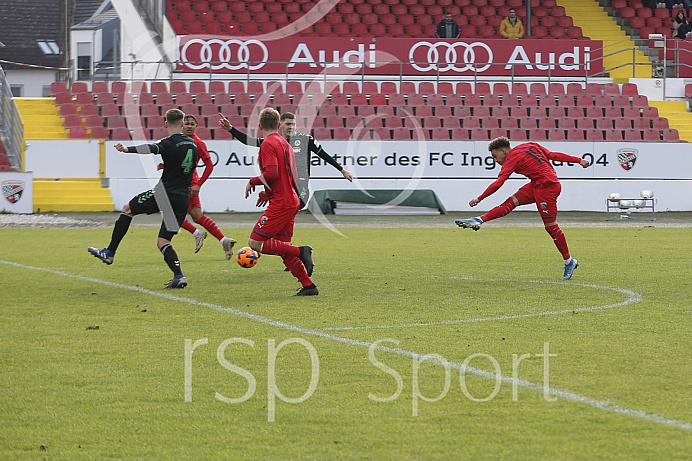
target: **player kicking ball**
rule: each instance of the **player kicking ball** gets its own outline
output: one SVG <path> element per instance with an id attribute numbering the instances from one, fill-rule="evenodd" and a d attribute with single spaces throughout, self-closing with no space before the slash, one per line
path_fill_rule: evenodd
<path id="1" fill-rule="evenodd" d="M 535 203 L 547 230 L 565 261 L 563 280 L 569 280 L 578 266 L 578 261 L 571 257 L 564 234 L 557 223 L 557 199 L 561 191 L 561 186 L 550 160 L 580 164 L 584 169 L 591 165 L 588 160 L 558 152 L 553 152 L 536 143 L 523 143 L 511 149 L 509 138 L 499 137 L 490 142 L 488 149 L 496 162 L 502 167 L 497 179 L 478 197 L 470 200 L 469 205 L 473 208 L 484 199 L 496 192 L 514 172 L 528 177 L 530 181 L 502 204 L 477 217 L 454 221 L 460 227 L 478 230 L 485 222 L 505 216 L 519 205 Z"/>
<path id="2" fill-rule="evenodd" d="M 123 206 L 121 214 L 114 226 L 110 243 L 106 248 L 89 247 L 88 252 L 108 265 L 113 263 L 115 254 L 122 240 L 127 233 L 134 216 L 162 212 L 163 217 L 158 236 L 157 245 L 174 276 L 165 286 L 165 288 L 186 288 L 187 281 L 181 269 L 179 259 L 170 242 L 185 218 L 190 198 L 190 189 L 198 153 L 195 141 L 182 133 L 184 113 L 178 109 L 169 109 L 165 115 L 165 123 L 170 135 L 154 144 L 147 144 L 127 147 L 120 143 L 114 145 L 115 149 L 124 153 L 149 154 L 157 154 L 162 156 L 164 165 L 161 181 L 164 193 L 161 197 L 154 189 L 142 193 L 136 196 Z"/>
<path id="3" fill-rule="evenodd" d="M 248 244 L 252 249 L 262 254 L 278 255 L 282 257 L 284 264 L 303 287 L 293 296 L 314 296 L 319 294 L 318 287 L 309 279 L 313 271 L 312 248 L 308 246 L 291 246 L 295 217 L 301 207 L 297 192 L 295 158 L 293 150 L 286 140 L 278 132 L 280 115 L 275 109 L 266 108 L 261 111 L 259 118 L 260 127 L 266 136 L 260 147 L 258 158 L 261 174 L 250 179 L 245 188 L 245 199 L 254 191 L 256 186 L 264 185 L 264 190 L 259 193 L 257 206 L 269 205 L 254 227 L 249 239 Z"/>
<path id="4" fill-rule="evenodd" d="M 192 184 L 190 190 L 190 202 L 187 212 L 195 222 L 203 227 L 216 238 L 219 240 L 228 261 L 233 255 L 233 247 L 236 243 L 234 239 L 225 236 L 214 221 L 203 213 L 199 193 L 201 187 L 209 177 L 213 170 L 214 166 L 205 143 L 195 134 L 198 124 L 196 117 L 190 114 L 186 114 L 184 118 L 183 133 L 193 139 L 197 145 L 198 149 L 198 159 L 203 161 L 205 168 L 201 178 L 200 179 L 195 168 L 193 175 Z M 181 227 L 191 233 L 195 239 L 195 253 L 199 252 L 208 233 L 198 229 L 185 218 Z M 164 164 L 160 163 L 157 169 L 163 169 Z"/>

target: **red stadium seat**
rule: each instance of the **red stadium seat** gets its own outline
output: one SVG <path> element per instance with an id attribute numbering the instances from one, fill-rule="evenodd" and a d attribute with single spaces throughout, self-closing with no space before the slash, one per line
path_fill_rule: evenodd
<path id="1" fill-rule="evenodd" d="M 515 117 L 511 117 L 507 116 L 509 117 L 500 117 L 499 119 L 499 123 L 502 128 L 507 129 L 514 129 L 519 127 L 518 122 L 518 121 Z M 496 117 L 498 115 L 492 114 Z"/>
<path id="2" fill-rule="evenodd" d="M 429 116 L 421 118 L 422 125 L 426 128 L 439 128 L 443 126 L 439 117 L 432 116 Z"/>
<path id="3" fill-rule="evenodd" d="M 447 95 L 445 99 L 445 105 L 454 107 L 458 107 L 463 106 L 463 101 L 464 97 L 462 95 L 458 94 L 450 94 L 452 95 Z"/>
<path id="4" fill-rule="evenodd" d="M 412 139 L 411 134 L 411 130 L 407 128 L 396 128 L 392 130 L 392 139 L 395 140 L 408 140 Z"/>
<path id="5" fill-rule="evenodd" d="M 53 82 L 50 86 L 50 93 L 54 96 L 61 93 L 68 93 L 69 91 L 66 82 Z"/>
<path id="6" fill-rule="evenodd" d="M 494 129 L 500 127 L 499 121 L 496 117 L 491 117 L 488 112 L 488 116 L 482 115 L 477 116 L 474 110 L 474 117 L 479 117 L 479 121 L 482 128 L 489 129 Z"/>
<path id="7" fill-rule="evenodd" d="M 478 95 L 487 95 L 492 94 L 492 92 L 490 84 L 485 82 L 477 82 L 474 89 L 474 93 Z"/>
<path id="8" fill-rule="evenodd" d="M 528 92 L 527 87 L 525 83 L 518 82 L 516 83 L 512 83 L 512 89 L 511 93 L 515 95 L 523 95 L 528 94 Z"/>
<path id="9" fill-rule="evenodd" d="M 532 140 L 533 141 L 545 141 L 549 138 L 547 138 L 546 130 L 544 129 L 537 128 L 535 129 L 529 129 L 528 134 L 528 139 Z"/>
<path id="10" fill-rule="evenodd" d="M 444 127 L 448 129 L 452 128 L 458 128 L 460 127 L 460 123 L 459 118 L 451 115 L 446 116 L 442 117 L 438 114 L 435 116 L 439 117 L 441 122 Z"/>
<path id="11" fill-rule="evenodd" d="M 626 142 L 638 142 L 642 141 L 642 134 L 641 130 L 627 129 L 623 130 L 622 129 L 623 136 L 624 134 L 623 140 Z M 617 128 L 616 131 L 618 131 Z"/>
<path id="12" fill-rule="evenodd" d="M 586 141 L 598 142 L 604 140 L 604 138 L 602 130 L 594 129 L 588 129 L 586 130 L 585 131 L 585 137 Z"/>
<path id="13" fill-rule="evenodd" d="M 532 29 L 532 33 L 530 37 L 534 39 L 544 39 L 548 38 L 548 30 L 546 27 L 542 26 L 537 26 L 533 28 Z"/>
<path id="14" fill-rule="evenodd" d="M 456 94 L 461 95 L 468 95 L 473 94 L 473 90 L 471 84 L 467 82 L 459 82 L 461 83 L 457 83 L 456 90 Z"/>
<path id="15" fill-rule="evenodd" d="M 516 94 L 513 94 L 509 95 L 503 95 L 502 98 L 502 105 L 505 106 L 519 106 L 520 104 L 520 100 L 518 95 Z"/>
<path id="16" fill-rule="evenodd" d="M 555 141 L 562 141 L 566 140 L 565 133 L 566 132 L 562 129 L 556 128 L 552 129 L 548 129 L 547 132 L 548 140 Z M 583 135 L 581 139 L 583 140 Z"/>
<path id="17" fill-rule="evenodd" d="M 528 109 L 527 107 L 517 106 L 512 106 L 514 107 L 510 107 L 510 115 L 517 118 L 528 117 Z"/>
<path id="18" fill-rule="evenodd" d="M 678 142 L 680 141 L 679 134 L 678 130 L 668 128 L 670 129 L 665 129 L 661 130 L 662 136 L 662 140 L 665 142 Z"/>
<path id="19" fill-rule="evenodd" d="M 557 18 L 551 16 L 548 16 L 541 18 L 541 25 L 549 28 L 558 27 L 558 25 Z"/>
<path id="20" fill-rule="evenodd" d="M 79 112 L 82 117 L 85 117 L 93 115 L 99 115 L 99 110 L 97 106 L 93 104 L 87 104 L 79 107 Z M 70 107 L 68 106 L 60 106 L 63 107 Z"/>
<path id="21" fill-rule="evenodd" d="M 487 25 L 483 25 L 478 28 L 478 33 L 479 37 L 484 38 L 493 38 L 497 35 L 493 26 Z"/>
<path id="22" fill-rule="evenodd" d="M 605 137 L 605 141 L 622 141 L 623 139 L 623 135 L 621 130 L 609 129 L 605 130 L 604 129 Z"/>
<path id="23" fill-rule="evenodd" d="M 615 129 L 623 130 L 627 130 L 632 129 L 632 120 L 621 117 L 613 119 Z"/>
<path id="24" fill-rule="evenodd" d="M 469 132 L 468 130 L 461 128 L 455 128 L 451 130 L 451 139 L 454 140 L 468 140 L 470 139 Z"/>
<path id="25" fill-rule="evenodd" d="M 471 140 L 490 140 L 488 133 L 488 130 L 481 128 L 473 128 L 469 130 Z"/>
<path id="26" fill-rule="evenodd" d="M 530 117 L 526 116 L 528 117 L 522 117 L 518 119 L 519 126 L 522 128 L 527 129 L 533 129 L 538 128 L 538 124 L 536 118 L 534 117 Z"/>
<path id="27" fill-rule="evenodd" d="M 632 96 L 631 105 L 634 107 L 642 108 L 646 108 L 648 105 L 648 100 L 647 96 L 643 95 Z"/>
<path id="28" fill-rule="evenodd" d="M 654 129 L 664 130 L 669 128 L 668 118 L 665 118 L 661 117 L 651 118 L 651 124 Z"/>
<path id="29" fill-rule="evenodd" d="M 564 95 L 565 93 L 565 88 L 563 84 L 561 83 L 550 83 L 549 86 L 548 94 L 555 95 Z"/>
<path id="30" fill-rule="evenodd" d="M 535 96 L 538 95 L 542 95 L 547 94 L 546 87 L 546 85 L 542 83 L 531 83 L 530 88 L 530 94 Z"/>

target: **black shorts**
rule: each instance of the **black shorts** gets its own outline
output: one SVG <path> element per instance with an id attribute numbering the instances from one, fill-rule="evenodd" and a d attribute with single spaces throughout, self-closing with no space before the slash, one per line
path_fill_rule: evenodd
<path id="1" fill-rule="evenodd" d="M 131 213 L 134 216 L 141 214 L 151 214 L 160 212 L 159 207 L 154 195 L 153 189 L 137 195 L 129 202 Z M 181 190 L 167 191 L 167 195 L 174 213 L 179 228 L 185 219 L 189 203 L 189 189 Z M 159 237 L 170 241 L 175 234 L 177 234 L 178 229 L 171 231 L 166 228 L 165 223 L 162 221 L 161 227 L 159 233 Z"/>

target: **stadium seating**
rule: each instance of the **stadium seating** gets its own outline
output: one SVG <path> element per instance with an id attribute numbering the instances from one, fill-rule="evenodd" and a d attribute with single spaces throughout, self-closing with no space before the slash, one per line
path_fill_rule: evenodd
<path id="1" fill-rule="evenodd" d="M 256 99 L 267 92 L 271 102 L 281 111 L 295 112 L 306 126 L 317 120 L 316 128 L 328 128 L 332 136 L 346 136 L 339 128 L 352 129 L 367 123 L 366 130 L 374 130 L 372 122 L 384 129 L 366 134 L 381 139 L 413 139 L 420 134 L 428 139 L 441 139 L 446 134 L 452 139 L 479 139 L 503 132 L 523 138 L 544 134 L 547 139 L 592 140 L 620 140 L 669 141 L 679 139 L 676 131 L 669 128 L 668 119 L 658 117 L 657 108 L 648 106 L 647 96 L 639 95 L 636 85 L 560 83 L 530 83 L 514 83 L 511 87 L 503 82 L 488 83 L 480 81 L 472 85 L 463 81 L 455 85 L 448 82 L 345 82 L 342 87 L 337 83 L 326 85 L 333 93 L 321 103 L 321 89 L 316 93 L 307 93 L 314 85 L 304 88 L 302 81 L 236 82 L 172 81 L 169 94 L 166 82 L 150 82 L 152 93 L 147 93 L 147 84 L 93 82 L 93 88 L 112 92 L 84 93 L 84 85 L 73 85 L 78 98 L 68 92 L 56 92 L 56 108 L 70 137 L 119 137 L 132 129 L 136 135 L 155 138 L 160 134 L 162 115 L 173 106 L 199 116 L 201 132 L 212 139 L 224 139 L 225 134 L 216 129 L 216 115 L 220 109 L 235 126 L 247 127 L 249 117 L 257 115 Z M 133 110 L 138 112 L 140 120 L 130 118 Z M 411 130 L 418 124 L 423 127 L 422 131 Z M 54 85 L 55 91 L 65 89 L 60 85 Z"/>

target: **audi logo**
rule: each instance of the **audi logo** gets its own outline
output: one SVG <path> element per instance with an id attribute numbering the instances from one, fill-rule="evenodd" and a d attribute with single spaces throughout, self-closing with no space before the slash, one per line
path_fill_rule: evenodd
<path id="1" fill-rule="evenodd" d="M 256 70 L 262 68 L 268 60 L 268 49 L 262 42 L 254 39 L 244 41 L 236 39 L 223 40 L 219 39 L 204 39 L 194 38 L 187 41 L 180 50 L 180 59 L 183 64 L 191 69 L 196 70 L 208 68 L 212 70 L 220 70 L 225 68 L 231 70 L 239 70 L 245 68 Z M 261 53 L 253 55 L 251 60 L 251 48 L 253 53 Z"/>
<path id="2" fill-rule="evenodd" d="M 421 41 L 412 46 L 409 52 L 409 60 L 413 68 L 419 71 L 424 72 L 434 70 L 439 68 L 439 72 L 445 72 L 451 70 L 459 73 L 469 71 L 483 72 L 489 68 L 493 60 L 493 53 L 491 49 L 487 44 L 480 42 L 467 43 L 461 42 L 452 43 L 442 42 L 431 43 L 426 41 Z M 427 55 L 425 59 L 416 59 L 414 56 L 418 48 L 427 49 Z M 476 49 L 485 49 L 485 55 L 476 56 Z M 463 50 L 461 63 L 459 61 L 458 50 Z M 474 66 L 477 61 L 485 64 L 479 67 Z M 440 49 L 444 50 L 444 56 L 440 60 Z"/>

